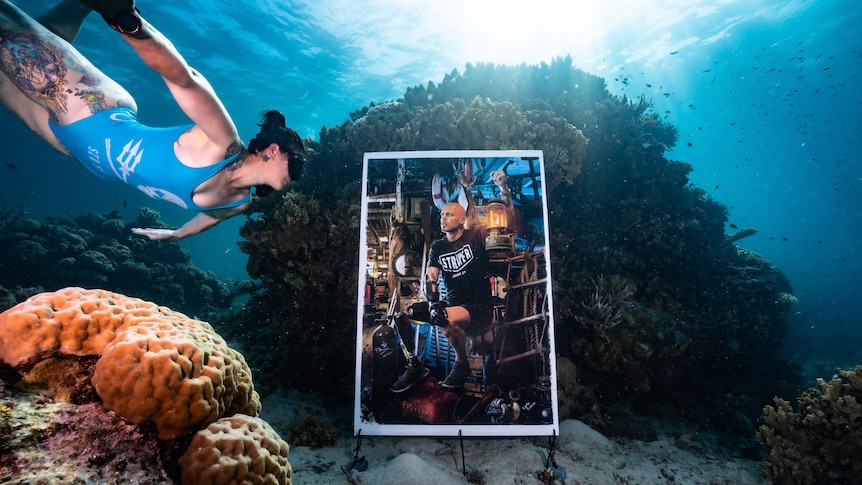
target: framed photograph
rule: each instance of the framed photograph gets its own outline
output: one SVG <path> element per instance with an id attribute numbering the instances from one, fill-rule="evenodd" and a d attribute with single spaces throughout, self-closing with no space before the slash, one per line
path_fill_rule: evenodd
<path id="1" fill-rule="evenodd" d="M 363 168 L 354 422 L 354 433 L 367 435 L 438 436 L 501 436 L 550 435 L 559 433 L 548 218 L 544 187 L 544 167 L 542 151 L 430 151 L 365 153 Z"/>

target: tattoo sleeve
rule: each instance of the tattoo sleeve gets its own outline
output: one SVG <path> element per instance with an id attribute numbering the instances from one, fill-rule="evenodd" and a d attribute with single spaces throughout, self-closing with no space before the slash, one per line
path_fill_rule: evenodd
<path id="1" fill-rule="evenodd" d="M 54 114 L 67 112 L 67 92 L 63 89 L 66 82 L 67 67 L 62 50 L 43 41 L 31 33 L 17 33 L 7 30 L 0 30 L 0 68 L 22 92 Z"/>

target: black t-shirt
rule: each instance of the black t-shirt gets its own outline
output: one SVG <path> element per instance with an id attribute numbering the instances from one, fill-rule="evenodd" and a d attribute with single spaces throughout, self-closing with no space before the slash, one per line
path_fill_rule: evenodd
<path id="1" fill-rule="evenodd" d="M 444 237 L 433 242 L 429 251 L 429 266 L 440 268 L 440 283 L 441 299 L 446 301 L 451 305 L 480 304 L 491 304 L 488 257 L 485 248 L 484 231 L 468 228 L 458 240 L 450 242 Z"/>

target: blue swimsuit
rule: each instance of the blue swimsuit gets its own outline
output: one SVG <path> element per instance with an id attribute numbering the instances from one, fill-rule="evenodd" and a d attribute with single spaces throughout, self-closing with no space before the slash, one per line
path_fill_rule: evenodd
<path id="1" fill-rule="evenodd" d="M 196 188 L 238 157 L 239 153 L 214 165 L 199 168 L 189 167 L 178 160 L 174 152 L 174 142 L 193 125 L 164 128 L 149 127 L 138 123 L 135 112 L 125 108 L 117 108 L 100 112 L 66 126 L 59 126 L 49 119 L 49 125 L 56 137 L 75 158 L 102 179 L 120 181 L 136 187 L 150 197 L 167 201 L 189 210 L 202 212 L 234 207 L 247 203 L 252 197 L 251 193 L 243 199 L 217 207 L 200 207 L 192 201 L 192 194 Z"/>

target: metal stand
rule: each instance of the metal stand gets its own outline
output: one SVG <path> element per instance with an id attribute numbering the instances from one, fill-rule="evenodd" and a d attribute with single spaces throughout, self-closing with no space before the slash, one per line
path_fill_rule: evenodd
<path id="1" fill-rule="evenodd" d="M 464 444 L 463 439 L 462 432 L 459 428 L 459 438 L 461 447 L 462 469 L 463 476 L 467 477 L 466 476 L 467 474 L 465 461 Z"/>
<path id="2" fill-rule="evenodd" d="M 364 472 L 368 467 L 368 462 L 365 456 L 360 456 L 360 452 L 362 441 L 361 428 L 357 434 L 357 443 L 353 460 L 343 467 L 343 472 L 348 473 L 353 470 L 360 472 Z"/>
<path id="3" fill-rule="evenodd" d="M 549 447 L 548 456 L 545 463 L 545 470 L 538 474 L 538 478 L 544 483 L 553 483 L 557 479 L 564 480 L 566 477 L 566 472 L 564 468 L 557 465 L 554 457 L 555 453 L 556 434 L 555 431 L 549 441 Z"/>

